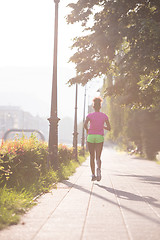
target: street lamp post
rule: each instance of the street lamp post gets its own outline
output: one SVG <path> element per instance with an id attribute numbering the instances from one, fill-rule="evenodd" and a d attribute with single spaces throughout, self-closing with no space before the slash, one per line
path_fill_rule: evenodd
<path id="1" fill-rule="evenodd" d="M 77 129 L 77 105 L 78 91 L 78 84 L 76 84 L 76 88 L 75 103 L 75 111 L 74 126 L 73 141 L 73 148 L 75 160 L 78 161 L 78 157 L 77 142 L 77 138 L 78 134 Z"/>
<path id="2" fill-rule="evenodd" d="M 83 157 L 85 154 L 85 146 L 84 148 L 85 142 L 85 131 L 84 126 L 85 118 L 85 114 L 86 100 L 86 86 L 85 86 L 84 101 L 84 105 L 83 120 L 82 135 L 82 140 L 81 144 L 83 151 Z"/>
<path id="3" fill-rule="evenodd" d="M 50 118 L 48 118 L 50 124 L 49 133 L 49 144 L 48 142 L 49 148 L 49 162 L 56 170 L 58 167 L 58 121 L 60 120 L 57 116 L 57 52 L 58 34 L 58 5 L 60 1 L 61 0 L 54 0 L 55 4 L 55 19 L 54 38 L 54 53 L 53 60 L 54 58 L 53 65 L 53 71 L 52 86 L 51 105 L 51 109 Z"/>

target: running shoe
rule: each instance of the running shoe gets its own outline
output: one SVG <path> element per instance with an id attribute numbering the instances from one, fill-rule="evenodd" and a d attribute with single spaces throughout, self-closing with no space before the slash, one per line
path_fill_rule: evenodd
<path id="1" fill-rule="evenodd" d="M 91 181 L 93 181 L 97 180 L 97 177 L 94 175 L 92 175 L 92 177 Z"/>
<path id="2" fill-rule="evenodd" d="M 100 181 L 101 179 L 101 169 L 99 168 L 97 168 L 97 181 Z"/>

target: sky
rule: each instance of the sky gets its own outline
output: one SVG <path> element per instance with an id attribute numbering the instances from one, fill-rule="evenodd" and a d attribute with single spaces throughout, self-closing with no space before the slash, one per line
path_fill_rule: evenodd
<path id="1" fill-rule="evenodd" d="M 0 0 L 0 106 L 18 106 L 23 110 L 29 112 L 34 116 L 38 115 L 46 118 L 50 116 L 51 96 L 52 83 L 53 61 L 54 31 L 54 15 L 55 5 L 53 0 Z M 57 78 L 58 90 L 58 117 L 61 118 L 67 117 L 74 118 L 75 98 L 75 85 L 71 87 L 68 87 L 67 82 L 71 77 L 75 76 L 75 68 L 74 64 L 68 62 L 70 57 L 73 53 L 70 48 L 74 37 L 82 34 L 82 30 L 79 24 L 73 25 L 69 25 L 66 23 L 65 16 L 71 11 L 66 5 L 71 2 L 76 2 L 76 0 L 61 0 L 59 4 L 58 33 L 58 74 Z M 78 85 L 78 122 L 81 122 L 83 118 L 84 87 Z M 97 91 L 99 86 L 95 80 L 91 84 L 87 85 L 87 100 L 86 109 L 89 102 L 90 105 L 93 97 L 98 95 Z"/>

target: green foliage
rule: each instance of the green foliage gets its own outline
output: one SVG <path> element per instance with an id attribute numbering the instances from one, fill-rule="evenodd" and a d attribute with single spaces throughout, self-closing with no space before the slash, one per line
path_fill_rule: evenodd
<path id="1" fill-rule="evenodd" d="M 24 191 L 18 192 L 14 189 L 9 189 L 5 187 L 4 187 L 0 189 L 0 230 L 7 226 L 7 225 L 11 225 L 16 224 L 19 220 L 19 215 L 24 213 L 29 207 L 31 207 L 32 200 L 32 196 L 28 193 Z"/>
<path id="2" fill-rule="evenodd" d="M 13 141 L 9 141 L 2 144 L 0 150 L 0 156 L 1 154 L 0 163 L 0 174 L 1 186 L 7 185 L 9 187 L 17 187 L 21 188 L 29 186 L 34 183 L 48 174 L 47 163 L 48 148 L 46 143 L 43 143 L 39 141 L 33 136 L 27 140 L 24 136 L 22 139 L 17 139 Z M 69 148 L 66 146 L 61 144 L 58 148 L 58 157 L 59 167 L 63 163 L 66 167 L 73 158 L 73 148 Z M 78 150 L 81 152 L 81 149 Z"/>
<path id="3" fill-rule="evenodd" d="M 66 179 L 75 172 L 75 169 L 86 159 L 83 157 L 79 157 L 79 163 L 73 160 L 73 149 L 69 148 L 64 145 L 59 145 L 58 152 L 59 164 L 59 168 L 56 172 L 51 168 L 47 170 L 47 162 L 48 149 L 47 144 L 43 142 L 39 142 L 33 135 L 29 140 L 24 137 L 21 139 L 16 139 L 13 141 L 9 141 L 1 144 L 0 151 L 0 177 L 1 181 L 0 196 L 0 229 L 2 229 L 8 225 L 17 224 L 20 218 L 19 216 L 28 210 L 28 208 L 35 204 L 32 200 L 37 196 L 43 193 L 50 191 L 54 184 L 61 180 Z"/>
<path id="4" fill-rule="evenodd" d="M 160 121 L 159 114 L 160 116 L 160 111 L 155 109 L 151 111 L 144 109 L 132 109 L 128 106 L 122 107 L 119 102 L 119 98 L 113 98 L 107 97 L 107 108 L 103 110 L 106 111 L 109 116 L 112 128 L 111 132 L 107 135 L 108 139 L 115 141 L 123 150 L 134 151 L 139 153 L 143 156 L 149 159 L 155 159 L 157 154 L 160 149 L 160 144 L 159 146 L 160 138 Z"/>
<path id="5" fill-rule="evenodd" d="M 73 148 L 69 148 L 66 146 L 61 144 L 60 143 L 58 153 L 59 151 L 59 156 L 60 164 L 59 171 L 58 175 L 60 180 L 64 179 L 68 179 L 68 177 L 74 173 L 76 168 L 84 161 L 84 157 L 82 157 L 83 149 L 80 147 L 78 147 L 78 162 L 72 159 L 74 158 Z"/>
<path id="6" fill-rule="evenodd" d="M 39 177 L 39 179 L 33 183 L 33 184 L 26 187 L 25 189 L 29 192 L 31 192 L 34 197 L 43 193 L 48 192 L 49 192 L 53 185 L 54 184 L 55 184 L 60 180 L 59 177 L 59 173 L 53 170 L 54 169 L 49 169 L 48 172 L 45 173 L 45 175 Z"/>
<path id="7" fill-rule="evenodd" d="M 76 51 L 69 60 L 76 64 L 77 75 L 69 81 L 70 85 L 77 82 L 83 85 L 94 78 L 103 77 L 108 82 L 104 84 L 104 94 L 108 101 L 106 111 L 110 118 L 112 130 L 108 135 L 109 138 L 128 148 L 136 147 L 145 157 L 151 159 L 155 158 L 156 153 L 160 150 L 159 144 L 160 138 L 160 118 L 160 43 L 160 0 L 112 0 L 108 1 L 102 0 L 77 0 L 77 3 L 73 3 L 69 4 L 71 11 L 67 18 L 68 23 L 74 24 L 76 22 L 81 23 L 84 34 L 75 38 L 72 46 Z"/>
<path id="8" fill-rule="evenodd" d="M 73 148 L 68 148 L 66 145 L 60 144 L 58 148 L 58 159 L 60 164 L 63 163 L 65 163 L 65 165 L 68 164 L 71 160 L 72 158 L 73 160 Z"/>
<path id="9" fill-rule="evenodd" d="M 121 95 L 121 103 L 134 106 L 150 108 L 153 108 L 160 105 L 160 54 L 160 27 L 159 29 L 160 21 L 159 13 L 160 11 L 160 0 L 145 0 L 141 1 L 137 0 L 112 0 L 108 1 L 100 0 L 90 0 L 86 1 L 82 0 L 77 0 L 77 3 L 73 4 L 69 4 L 71 11 L 67 18 L 68 23 L 74 24 L 76 22 L 80 22 L 83 28 L 84 36 L 78 36 L 74 40 L 73 46 L 71 46 L 77 50 L 69 60 L 76 64 L 77 75 L 69 81 L 71 85 L 76 82 L 83 85 L 96 77 L 100 77 L 108 75 L 110 72 L 114 81 L 106 90 L 106 95 L 113 96 Z"/>
<path id="10" fill-rule="evenodd" d="M 84 149 L 82 147 L 78 147 L 78 155 L 80 156 L 84 156 L 84 151 L 86 151 L 85 146 Z"/>
<path id="11" fill-rule="evenodd" d="M 76 168 L 79 166 L 78 162 L 74 161 L 70 161 L 66 166 L 63 162 L 60 166 L 59 177 L 60 180 L 67 179 L 74 173 Z"/>
<path id="12" fill-rule="evenodd" d="M 43 143 L 39 141 L 33 136 L 32 137 L 28 139 L 24 137 L 21 139 L 16 139 L 13 141 L 8 141 L 1 145 L 0 152 L 1 157 L 0 160 L 1 183 L 2 184 L 8 184 L 6 185 L 10 187 L 19 186 L 23 186 L 30 185 L 34 182 L 42 175 L 46 173 L 47 169 L 47 165 L 46 163 L 48 151 L 47 148 L 47 144 Z"/>

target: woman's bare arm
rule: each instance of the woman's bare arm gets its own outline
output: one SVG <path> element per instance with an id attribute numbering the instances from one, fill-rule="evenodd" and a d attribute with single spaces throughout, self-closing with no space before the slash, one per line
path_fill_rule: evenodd
<path id="1" fill-rule="evenodd" d="M 88 134 L 88 126 L 89 118 L 86 118 L 85 122 L 84 123 L 84 127 L 86 130 Z"/>
<path id="2" fill-rule="evenodd" d="M 105 122 L 107 126 L 104 126 L 104 129 L 110 131 L 111 129 L 110 123 L 108 119 L 105 121 Z"/>

